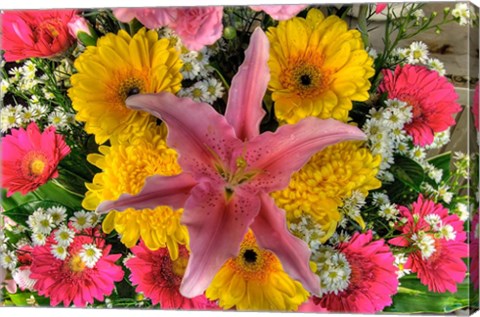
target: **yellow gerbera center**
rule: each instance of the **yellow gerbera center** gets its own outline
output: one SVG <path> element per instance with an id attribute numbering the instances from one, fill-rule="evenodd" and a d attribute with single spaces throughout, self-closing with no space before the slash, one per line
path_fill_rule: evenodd
<path id="1" fill-rule="evenodd" d="M 104 146 L 99 147 L 100 154 L 92 154 L 87 157 L 88 161 L 103 170 L 94 177 L 92 183 L 86 184 L 88 191 L 82 204 L 85 209 L 94 210 L 103 200 L 116 200 L 122 193 L 136 194 L 141 190 L 147 177 L 154 175 L 161 175 L 170 176 L 179 174 L 181 169 L 177 162 L 177 153 L 172 149 L 168 148 L 165 142 L 166 133 L 165 128 L 151 123 L 143 134 L 135 135 L 126 142 L 114 142 L 110 147 Z M 179 224 L 183 209 L 175 210 L 166 206 L 159 206 L 153 209 L 136 210 L 131 208 L 121 212 L 111 211 L 103 221 L 103 231 L 109 233 L 115 229 L 121 236 L 121 242 L 130 248 L 134 246 L 141 237 L 148 249 L 155 250 L 163 247 L 167 247 L 173 260 L 178 257 L 178 244 L 188 244 L 188 232 L 185 226 Z"/>
<path id="2" fill-rule="evenodd" d="M 369 150 L 363 146 L 363 142 L 348 141 L 332 145 L 314 155 L 302 169 L 292 175 L 289 185 L 286 189 L 272 193 L 272 197 L 275 199 L 277 206 L 286 210 L 287 218 L 290 222 L 297 222 L 305 214 L 309 214 L 325 233 L 321 238 L 322 242 L 326 241 L 333 233 L 342 217 L 338 209 L 343 205 L 343 199 L 350 197 L 353 191 L 358 191 L 366 197 L 369 191 L 381 187 L 381 182 L 376 178 L 381 160 L 380 156 L 373 157 Z M 361 223 L 362 219 L 355 219 Z"/>
<path id="3" fill-rule="evenodd" d="M 318 55 L 310 57 L 301 57 L 291 58 L 286 68 L 284 73 L 281 74 L 280 79 L 284 87 L 286 87 L 293 92 L 295 92 L 300 98 L 311 98 L 319 96 L 328 88 L 329 72 L 321 69 L 323 58 Z"/>
<path id="4" fill-rule="evenodd" d="M 76 119 L 85 122 L 85 131 L 95 134 L 95 142 L 101 144 L 112 138 L 127 139 L 130 135 L 142 132 L 150 122 L 154 122 L 155 118 L 147 113 L 127 108 L 125 104 L 126 97 L 140 93 L 155 93 L 165 91 L 175 93 L 181 88 L 182 76 L 180 72 L 182 65 L 179 53 L 172 45 L 168 39 L 159 39 L 156 31 L 143 28 L 132 36 L 122 30 L 117 34 L 109 33 L 99 39 L 96 46 L 89 46 L 76 60 L 74 65 L 78 72 L 71 77 L 72 88 L 68 92 L 71 99 L 73 108 L 77 111 Z"/>
<path id="5" fill-rule="evenodd" d="M 79 255 L 76 255 L 72 256 L 69 262 L 69 266 L 71 271 L 76 273 L 81 272 L 85 269 L 86 266 Z"/>
<path id="6" fill-rule="evenodd" d="M 374 74 L 373 61 L 365 50 L 362 42 L 360 33 L 356 30 L 349 30 L 346 22 L 336 16 L 325 17 L 318 9 L 310 9 L 306 18 L 296 17 L 288 20 L 279 22 L 278 26 L 269 28 L 267 33 L 270 43 L 270 58 L 268 62 L 271 73 L 269 85 L 277 117 L 281 123 L 295 123 L 308 116 L 315 116 L 323 119 L 332 118 L 343 121 L 348 120 L 348 113 L 352 107 L 352 101 L 366 101 L 369 97 L 368 91 L 371 85 L 368 79 Z"/>
<path id="7" fill-rule="evenodd" d="M 292 279 L 284 272 L 281 264 L 277 257 L 271 252 L 258 247 L 253 233 L 248 232 L 242 243 L 240 251 L 237 257 L 229 259 L 223 266 L 214 278 L 206 292 L 206 296 L 211 300 L 218 300 L 219 306 L 225 309 L 229 309 L 234 307 L 238 310 L 274 310 L 287 311 L 296 310 L 300 304 L 307 300 L 308 293 L 299 282 Z"/>
<path id="8" fill-rule="evenodd" d="M 43 174 L 48 163 L 46 156 L 42 153 L 37 151 L 31 151 L 25 155 L 22 161 L 22 170 L 23 174 L 27 177 L 37 177 Z"/>

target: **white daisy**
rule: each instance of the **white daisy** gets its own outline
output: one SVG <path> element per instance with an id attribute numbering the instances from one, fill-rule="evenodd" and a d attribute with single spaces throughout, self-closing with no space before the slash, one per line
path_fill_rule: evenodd
<path id="1" fill-rule="evenodd" d="M 75 228 L 80 231 L 84 229 L 92 227 L 90 218 L 91 216 L 91 212 L 87 212 L 83 210 L 74 213 L 74 216 L 70 218 L 70 220 Z"/>
<path id="2" fill-rule="evenodd" d="M 32 241 L 34 246 L 41 246 L 45 245 L 47 237 L 45 234 L 38 232 L 34 232 L 31 237 L 32 237 Z"/>
<path id="3" fill-rule="evenodd" d="M 466 204 L 462 203 L 457 203 L 455 208 L 455 212 L 459 217 L 461 221 L 466 221 L 469 217 L 469 212 L 468 207 Z"/>
<path id="4" fill-rule="evenodd" d="M 55 233 L 54 235 L 57 242 L 60 246 L 68 247 L 73 241 L 75 236 L 75 232 L 64 225 L 62 225 Z"/>
<path id="5" fill-rule="evenodd" d="M 42 119 L 48 112 L 48 108 L 46 105 L 36 104 L 31 104 L 30 109 L 31 110 L 35 120 Z"/>
<path id="6" fill-rule="evenodd" d="M 422 258 L 425 260 L 429 258 L 436 250 L 435 245 L 435 241 L 431 236 L 424 233 L 425 232 L 419 231 L 421 232 L 415 233 L 411 237 L 414 242 L 414 244 L 418 247 L 421 252 Z"/>
<path id="7" fill-rule="evenodd" d="M 372 194 L 372 203 L 373 205 L 378 206 L 385 205 L 390 203 L 389 196 L 384 193 L 380 192 L 376 192 Z"/>
<path id="8" fill-rule="evenodd" d="M 396 219 L 399 213 L 399 211 L 396 204 L 392 203 L 387 203 L 389 204 L 380 205 L 378 213 L 379 215 L 387 220 L 392 220 Z"/>
<path id="9" fill-rule="evenodd" d="M 39 214 L 37 219 L 36 220 L 36 226 L 31 229 L 35 232 L 39 232 L 48 235 L 52 230 L 55 226 L 55 223 L 54 223 L 51 215 L 41 212 L 43 213 Z"/>
<path id="10" fill-rule="evenodd" d="M 14 251 L 8 251 L 0 253 L 0 266 L 1 266 L 5 269 L 12 271 L 14 270 L 17 264 L 17 258 Z"/>
<path id="11" fill-rule="evenodd" d="M 435 231 L 435 232 L 439 231 L 442 226 L 442 222 L 440 216 L 436 214 L 429 214 L 424 217 L 425 222 L 426 222 L 431 226 L 431 230 Z"/>
<path id="12" fill-rule="evenodd" d="M 66 212 L 67 211 L 65 207 L 61 206 L 54 206 L 47 209 L 46 212 L 48 214 L 52 217 L 53 222 L 57 225 L 58 225 L 63 222 L 66 218 L 67 215 Z"/>
<path id="13" fill-rule="evenodd" d="M 444 65 L 439 59 L 433 58 L 429 58 L 426 63 L 427 67 L 431 70 L 437 71 L 440 74 L 438 75 L 444 76 L 446 72 L 445 69 Z"/>
<path id="14" fill-rule="evenodd" d="M 79 254 L 82 260 L 88 268 L 93 268 L 96 264 L 102 255 L 102 251 L 95 246 L 97 245 L 91 244 L 84 244 L 82 249 Z"/>
<path id="15" fill-rule="evenodd" d="M 459 25 L 466 25 L 469 23 L 470 17 L 470 9 L 467 3 L 457 3 L 455 7 L 451 12 L 453 17 L 457 19 Z"/>
<path id="16" fill-rule="evenodd" d="M 65 113 L 65 112 L 58 110 L 55 111 L 49 114 L 48 119 L 49 124 L 50 124 L 57 128 L 63 128 L 67 126 L 67 117 Z"/>
<path id="17" fill-rule="evenodd" d="M 201 69 L 199 61 L 197 59 L 197 52 L 193 51 L 191 51 L 185 54 L 181 54 L 180 57 L 183 61 L 183 65 L 181 69 L 181 73 L 182 73 L 184 79 L 188 79 L 193 80 L 199 76 Z"/>
<path id="18" fill-rule="evenodd" d="M 205 102 L 211 104 L 218 99 L 223 97 L 224 92 L 224 88 L 221 82 L 216 79 L 212 77 L 205 81 L 206 86 L 207 94 Z"/>
<path id="19" fill-rule="evenodd" d="M 407 55 L 407 60 L 409 64 L 416 64 L 420 63 L 425 64 L 427 61 L 429 52 L 428 51 L 428 46 L 424 43 L 420 41 L 412 42 L 409 48 L 410 50 L 408 57 Z"/>
<path id="20" fill-rule="evenodd" d="M 440 237 L 446 239 L 447 241 L 452 240 L 454 240 L 456 237 L 456 232 L 453 227 L 449 224 L 446 225 L 441 227 L 439 231 L 440 235 Z"/>
<path id="21" fill-rule="evenodd" d="M 65 259 L 68 255 L 67 247 L 62 245 L 52 245 L 51 248 L 51 254 L 56 258 L 61 260 L 65 260 Z"/>
<path id="22" fill-rule="evenodd" d="M 395 261 L 394 259 L 394 264 L 397 268 L 397 270 L 396 272 L 399 279 L 404 276 L 411 273 L 411 269 L 406 269 L 405 266 L 406 262 L 407 264 L 408 257 L 406 257 L 404 253 L 394 254 Z"/>

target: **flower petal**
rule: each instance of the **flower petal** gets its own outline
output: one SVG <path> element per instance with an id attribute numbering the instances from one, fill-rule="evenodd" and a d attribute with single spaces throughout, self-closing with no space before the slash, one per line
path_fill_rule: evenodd
<path id="1" fill-rule="evenodd" d="M 326 120 L 310 117 L 300 121 L 294 125 L 285 125 L 280 127 L 275 133 L 267 132 L 260 135 L 249 142 L 246 146 L 246 153 L 244 157 L 247 162 L 249 167 L 247 172 L 257 173 L 257 176 L 248 184 L 258 190 L 262 190 L 268 192 L 285 188 L 289 182 L 291 174 L 298 170 L 309 160 L 311 156 L 325 147 L 342 141 L 353 140 L 364 140 L 366 137 L 364 133 L 356 127 L 331 119 Z"/>
<path id="2" fill-rule="evenodd" d="M 260 194 L 261 207 L 258 215 L 251 226 L 260 247 L 270 250 L 279 258 L 285 270 L 291 277 L 300 281 L 306 290 L 315 295 L 320 296 L 320 281 L 318 276 L 311 271 L 309 264 L 311 252 L 306 243 L 292 235 L 287 228 L 285 214 L 284 210 L 278 208 L 271 197 L 266 194 Z"/>
<path id="3" fill-rule="evenodd" d="M 234 127 L 237 137 L 242 140 L 251 139 L 259 134 L 259 125 L 266 112 L 262 108 L 262 101 L 270 78 L 269 69 L 267 63 L 269 56 L 269 42 L 264 32 L 258 27 L 252 34 L 249 47 L 245 52 L 245 59 L 232 81 L 231 87 L 229 92 L 228 103 L 225 115 L 228 122 Z"/>
<path id="4" fill-rule="evenodd" d="M 163 176 L 155 175 L 146 179 L 145 184 L 141 191 L 136 195 L 124 194 L 114 201 L 104 201 L 97 207 L 96 212 L 99 213 L 105 213 L 111 210 L 121 211 L 130 208 L 141 209 L 150 208 L 154 208 L 158 206 L 170 206 L 175 209 L 182 208 L 189 195 L 191 190 L 197 183 L 189 173 L 184 173 L 174 176 Z"/>
<path id="5" fill-rule="evenodd" d="M 260 206 L 258 196 L 250 194 L 238 187 L 228 201 L 223 188 L 217 187 L 211 183 L 201 183 L 192 189 L 191 196 L 185 204 L 182 222 L 188 228 L 190 239 L 190 248 L 191 252 L 188 264 L 180 289 L 183 296 L 191 298 L 203 294 L 215 275 L 228 258 L 237 256 L 242 241 L 248 229 L 254 218 L 258 213 Z"/>
<path id="6" fill-rule="evenodd" d="M 208 104 L 195 102 L 188 98 L 179 98 L 172 94 L 165 93 L 136 95 L 127 99 L 126 103 L 131 109 L 146 111 L 159 118 L 165 122 L 168 128 L 167 144 L 179 153 L 178 161 L 183 171 L 189 172 L 197 179 L 204 177 L 217 180 L 218 174 L 215 165 L 222 162 L 229 162 L 234 148 L 241 146 L 241 141 L 236 138 L 234 129 L 228 124 L 224 116 L 220 115 Z"/>

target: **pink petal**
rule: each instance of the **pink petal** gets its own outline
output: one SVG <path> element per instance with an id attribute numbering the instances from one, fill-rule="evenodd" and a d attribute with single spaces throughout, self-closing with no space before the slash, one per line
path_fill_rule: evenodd
<path id="1" fill-rule="evenodd" d="M 294 125 L 285 125 L 280 127 L 275 133 L 267 132 L 256 137 L 246 145 L 246 152 L 244 155 L 249 167 L 248 171 L 259 174 L 249 183 L 258 189 L 268 192 L 285 188 L 289 182 L 291 174 L 298 170 L 309 160 L 311 156 L 325 147 L 342 141 L 353 140 L 364 140 L 366 137 L 364 133 L 356 127 L 331 119 L 326 120 L 310 117 L 300 121 Z M 236 153 L 240 156 L 244 153 Z M 243 148 L 238 151 L 245 151 Z"/>
<path id="2" fill-rule="evenodd" d="M 377 3 L 376 6 L 375 12 L 376 14 L 380 14 L 387 6 L 389 4 L 385 3 Z"/>
<path id="3" fill-rule="evenodd" d="M 270 77 L 267 63 L 269 56 L 269 42 L 263 31 L 258 27 L 252 34 L 249 46 L 245 53 L 245 59 L 232 81 L 228 99 L 228 104 L 225 115 L 228 122 L 234 127 L 237 137 L 242 140 L 251 139 L 259 134 L 259 126 L 265 112 L 262 108 L 262 102 Z"/>
<path id="4" fill-rule="evenodd" d="M 105 213 L 111 210 L 121 211 L 130 208 L 140 209 L 151 208 L 158 206 L 168 205 L 175 209 L 182 208 L 190 193 L 190 189 L 197 184 L 190 174 L 184 173 L 174 176 L 163 176 L 155 175 L 146 179 L 145 184 L 141 191 L 136 195 L 124 194 L 114 201 L 104 201 L 97 207 L 96 212 L 99 213 Z"/>
<path id="5" fill-rule="evenodd" d="M 188 227 L 191 251 L 189 261 L 180 289 L 183 296 L 191 298 L 203 294 L 217 272 L 228 258 L 237 256 L 240 245 L 249 227 L 260 208 L 258 196 L 252 195 L 238 186 L 228 202 L 225 195 L 224 188 L 218 187 L 211 183 L 201 183 L 192 190 L 191 197 L 187 200 L 181 222 Z"/>
<path id="6" fill-rule="evenodd" d="M 287 228 L 285 214 L 284 210 L 278 208 L 271 197 L 266 194 L 260 194 L 261 207 L 258 215 L 251 226 L 260 247 L 271 250 L 280 260 L 286 272 L 293 278 L 300 281 L 306 290 L 315 295 L 320 295 L 320 281 L 318 276 L 312 272 L 309 265 L 311 252 L 306 243 L 292 235 Z"/>
<path id="7" fill-rule="evenodd" d="M 301 11 L 307 7 L 307 5 L 264 5 L 262 6 L 250 6 L 251 9 L 257 11 L 264 11 L 274 19 L 277 20 L 286 20 L 291 18 L 297 15 Z"/>
<path id="8" fill-rule="evenodd" d="M 197 103 L 188 98 L 179 98 L 170 93 L 135 95 L 127 99 L 126 103 L 130 108 L 148 112 L 164 121 L 168 128 L 167 144 L 179 153 L 179 162 L 184 172 L 189 172 L 197 179 L 205 178 L 218 179 L 217 167 L 223 162 L 230 162 L 233 149 L 241 146 L 241 141 L 236 138 L 234 129 L 227 122 L 225 117 L 216 112 L 210 105 L 203 103 Z"/>

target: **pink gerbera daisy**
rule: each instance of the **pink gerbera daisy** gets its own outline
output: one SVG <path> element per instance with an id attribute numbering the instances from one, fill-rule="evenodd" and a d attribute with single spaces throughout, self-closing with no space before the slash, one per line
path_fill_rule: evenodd
<path id="1" fill-rule="evenodd" d="M 66 308 L 72 303 L 77 307 L 84 307 L 88 303 L 92 304 L 95 299 L 103 301 L 105 295 L 109 296 L 115 287 L 114 282 L 120 282 L 124 275 L 122 268 L 114 263 L 121 257 L 121 254 L 109 254 L 112 245 L 105 245 L 104 236 L 96 229 L 84 229 L 81 235 L 76 235 L 71 244 L 63 250 L 56 244 L 54 232 L 48 237 L 45 246 L 35 246 L 33 251 L 30 277 L 37 280 L 34 287 L 40 295 L 50 297 L 50 306 L 55 306 L 62 302 Z"/>
<path id="2" fill-rule="evenodd" d="M 172 261 L 167 248 L 161 248 L 155 251 L 148 249 L 143 242 L 131 249 L 135 256 L 127 261 L 126 265 L 131 271 L 130 279 L 133 285 L 137 285 L 136 292 L 143 292 L 146 297 L 150 298 L 154 305 L 159 303 L 162 309 L 212 309 L 217 307 L 214 303 L 210 301 L 203 295 L 197 296 L 193 298 L 187 298 L 181 295 L 179 289 L 188 261 L 189 254 L 185 246 L 179 244 L 179 255 L 176 261 Z"/>
<path id="3" fill-rule="evenodd" d="M 388 99 L 398 99 L 407 103 L 412 107 L 413 117 L 412 121 L 405 126 L 406 132 L 412 136 L 414 145 L 424 146 L 432 143 L 434 138 L 434 133 L 444 131 L 455 124 L 454 114 L 462 110 L 457 102 L 458 96 L 455 91 L 454 86 L 444 77 L 438 74 L 438 72 L 430 70 L 425 67 L 416 65 L 406 65 L 404 66 L 397 66 L 394 73 L 387 69 L 383 71 L 384 78 L 379 87 L 379 93 L 388 92 Z"/>
<path id="4" fill-rule="evenodd" d="M 470 266 L 470 277 L 472 282 L 475 289 L 479 289 L 479 232 L 480 228 L 479 227 L 479 213 L 477 212 L 473 218 L 471 225 L 470 236 L 470 255 L 471 259 Z"/>
<path id="5" fill-rule="evenodd" d="M 25 194 L 36 189 L 47 182 L 50 178 L 56 178 L 58 175 L 57 165 L 70 151 L 62 136 L 55 133 L 55 127 L 48 127 L 42 134 L 35 122 L 31 122 L 26 129 L 12 129 L 11 134 L 2 138 L 3 155 L 2 160 L 2 169 L 3 173 L 2 182 L 2 187 L 7 188 L 7 197 L 12 195 L 15 191 Z"/>
<path id="6" fill-rule="evenodd" d="M 389 240 L 390 244 L 413 249 L 409 255 L 405 268 L 411 270 L 416 273 L 422 284 L 427 285 L 429 290 L 435 292 L 444 292 L 449 291 L 453 293 L 457 290 L 456 284 L 463 281 L 467 268 L 462 258 L 468 256 L 468 248 L 465 242 L 466 234 L 463 229 L 464 223 L 455 215 L 449 215 L 448 210 L 443 206 L 425 198 L 421 194 L 412 205 L 411 210 L 403 206 L 399 207 L 401 217 L 407 219 L 398 228 L 403 234 L 399 237 Z"/>
<path id="7" fill-rule="evenodd" d="M 329 292 L 320 298 L 314 297 L 313 302 L 331 312 L 368 313 L 374 313 L 380 311 L 385 307 L 391 305 L 392 301 L 391 297 L 397 293 L 398 281 L 394 264 L 394 257 L 388 246 L 382 240 L 372 241 L 373 236 L 371 231 L 364 233 L 355 233 L 350 241 L 341 243 L 337 248 L 339 252 L 345 256 L 351 271 L 348 281 L 348 287 L 340 292 Z"/>

